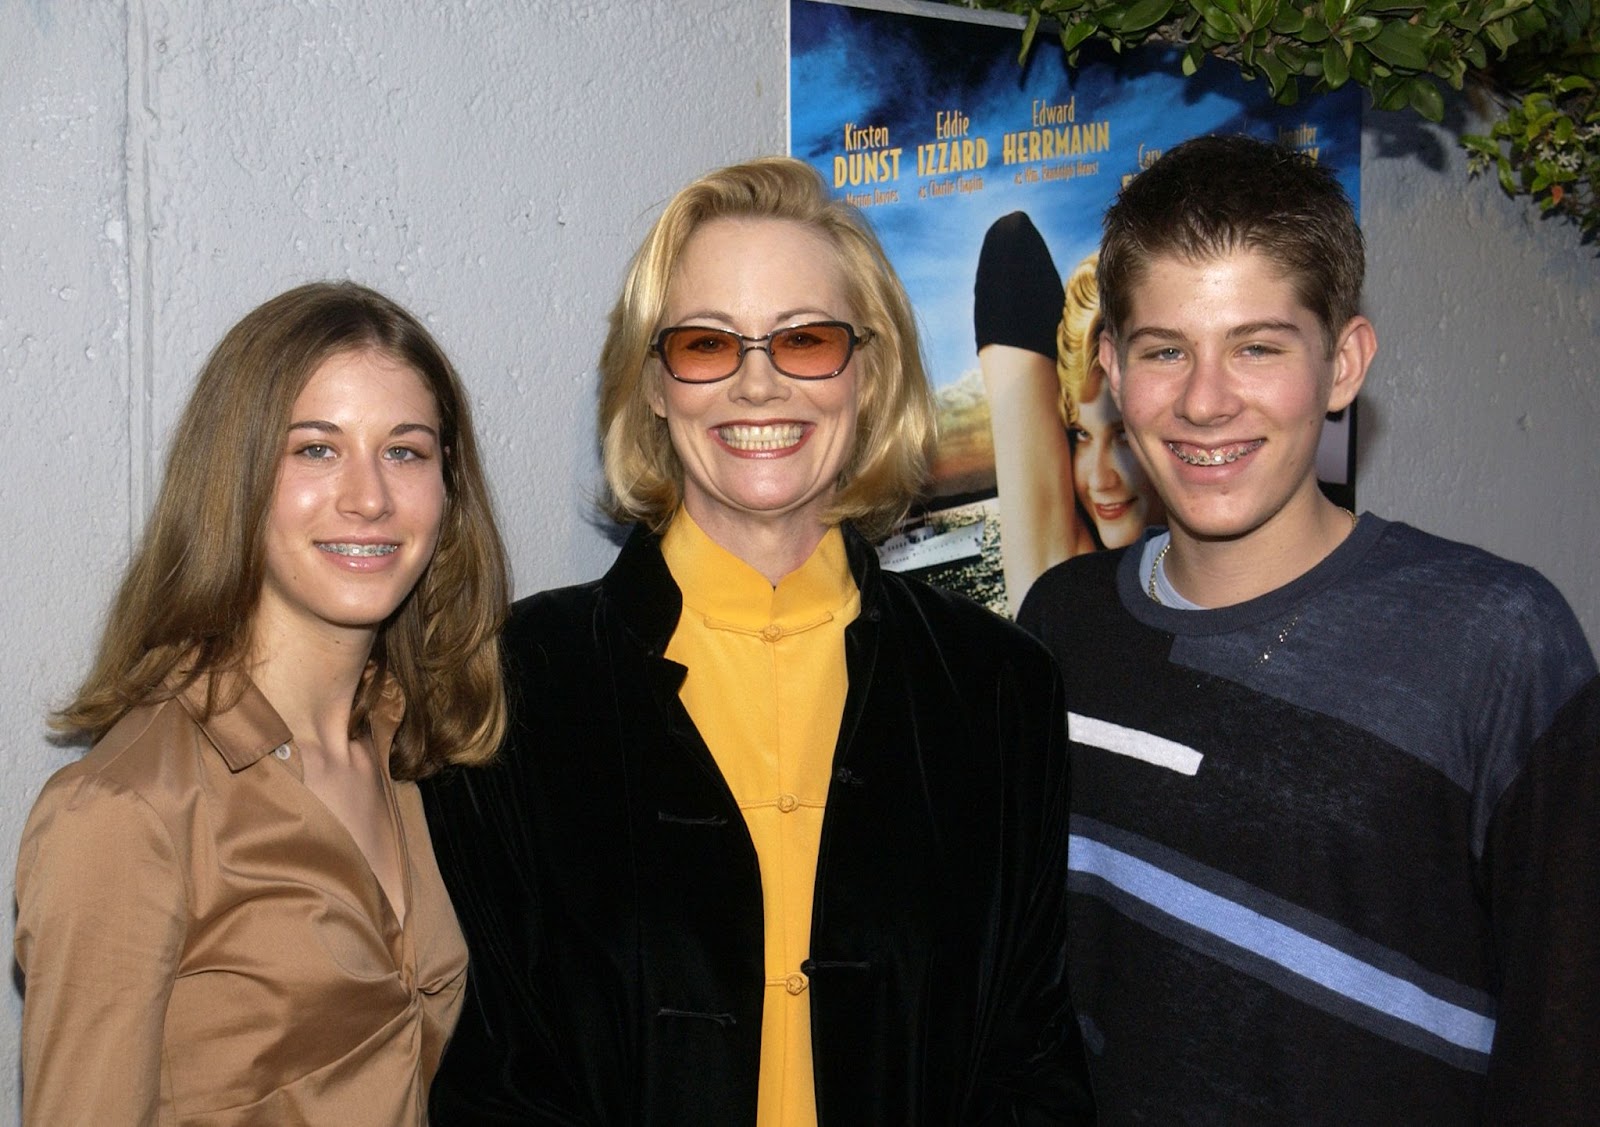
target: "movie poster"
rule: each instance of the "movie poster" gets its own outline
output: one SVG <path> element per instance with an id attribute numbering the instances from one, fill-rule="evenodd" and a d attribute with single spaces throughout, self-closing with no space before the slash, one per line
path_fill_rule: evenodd
<path id="1" fill-rule="evenodd" d="M 1123 181 L 1182 139 L 1211 132 L 1248 133 L 1298 148 L 1333 168 L 1353 200 L 1359 201 L 1360 94 L 1353 87 L 1286 107 L 1272 103 L 1262 82 L 1246 82 L 1232 65 L 1213 59 L 1185 78 L 1176 49 L 1149 49 L 1123 56 L 1085 51 L 1071 74 L 1053 37 L 1042 31 L 1026 63 L 1019 65 L 1022 19 L 935 4 L 903 2 L 876 8 L 808 0 L 791 0 L 790 147 L 871 220 L 915 305 L 940 419 L 940 441 L 927 508 L 879 548 L 885 565 L 967 593 L 1002 613 L 1014 613 L 1033 578 L 1067 556 L 1130 543 L 1149 524 L 1164 523 L 1159 501 L 1131 455 L 1097 361 L 1098 305 L 1093 273 L 1101 215 Z M 1317 463 L 1335 493 L 1353 503 L 1353 419 L 1330 420 Z"/>

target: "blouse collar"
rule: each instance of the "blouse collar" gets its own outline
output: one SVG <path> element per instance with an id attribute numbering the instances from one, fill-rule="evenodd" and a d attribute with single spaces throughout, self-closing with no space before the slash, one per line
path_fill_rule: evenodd
<path id="1" fill-rule="evenodd" d="M 661 551 L 673 578 L 681 589 L 685 608 L 713 619 L 741 628 L 760 629 L 773 625 L 789 629 L 799 628 L 821 616 L 835 614 L 857 597 L 857 587 L 849 565 L 844 538 L 837 526 L 830 528 L 805 562 L 774 586 L 762 574 L 708 537 L 684 509 L 680 509 L 662 538 Z"/>
<path id="2" fill-rule="evenodd" d="M 178 701 L 204 733 L 233 772 L 243 770 L 292 740 L 292 733 L 271 704 L 246 674 L 234 674 L 240 681 L 218 683 L 216 703 L 223 705 L 205 716 L 208 687 L 211 681 L 224 675 L 200 676 L 181 692 Z M 384 687 L 368 717 L 374 750 L 387 762 L 390 746 L 404 713 L 404 698 L 396 683 L 390 680 Z M 235 690 L 238 694 L 236 701 L 230 698 Z"/>

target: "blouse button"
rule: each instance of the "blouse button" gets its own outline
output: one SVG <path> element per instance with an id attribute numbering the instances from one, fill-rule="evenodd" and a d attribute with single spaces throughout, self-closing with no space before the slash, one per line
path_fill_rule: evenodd
<path id="1" fill-rule="evenodd" d="M 275 748 L 272 754 L 280 760 L 285 761 L 291 757 L 291 747 L 289 743 L 285 743 Z"/>
<path id="2" fill-rule="evenodd" d="M 776 624 L 772 624 L 763 628 L 761 632 L 761 637 L 768 642 L 775 642 L 782 638 L 784 631 L 782 627 Z"/>
<path id="3" fill-rule="evenodd" d="M 800 995 L 807 988 L 807 978 L 801 973 L 792 973 L 785 977 L 784 987 L 789 995 Z"/>
<path id="4" fill-rule="evenodd" d="M 795 795 L 788 793 L 784 793 L 779 796 L 777 800 L 777 806 L 780 812 L 785 813 L 793 812 L 799 805 L 799 800 Z"/>

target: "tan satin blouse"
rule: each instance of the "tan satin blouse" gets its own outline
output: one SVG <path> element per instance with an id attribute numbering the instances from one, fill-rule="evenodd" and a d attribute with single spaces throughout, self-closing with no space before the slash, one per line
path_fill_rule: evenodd
<path id="1" fill-rule="evenodd" d="M 250 685 L 237 706 L 198 723 L 200 687 L 185 698 L 141 706 L 122 719 L 83 759 L 53 775 L 28 819 L 18 858 L 16 957 L 26 976 L 22 1044 L 25 1124 L 35 1127 L 138 1124 L 225 1127 L 293 1124 L 390 1127 L 426 1124 L 426 1090 L 460 1010 L 467 951 L 436 866 L 415 784 L 390 783 L 390 805 L 401 840 L 408 911 L 402 927 L 359 848 L 338 819 L 308 790 L 288 729 L 260 692 Z M 404 707 L 396 695 L 372 720 L 374 746 L 385 756 Z"/>

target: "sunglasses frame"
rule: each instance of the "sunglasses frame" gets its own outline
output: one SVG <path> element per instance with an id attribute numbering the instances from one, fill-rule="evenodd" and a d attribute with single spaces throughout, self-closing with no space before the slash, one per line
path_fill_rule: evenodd
<path id="1" fill-rule="evenodd" d="M 791 379 L 806 381 L 819 381 L 835 378 L 847 368 L 857 349 L 873 340 L 876 334 L 871 328 L 863 328 L 859 334 L 848 321 L 820 320 L 780 327 L 762 336 L 753 337 L 716 326 L 700 325 L 678 325 L 665 327 L 658 332 L 649 347 L 649 352 L 658 358 L 669 375 L 678 382 L 694 385 L 714 384 L 731 378 L 738 373 L 747 354 L 752 351 L 760 351 L 766 354 L 775 371 Z M 685 378 L 674 371 L 667 359 L 665 345 L 670 334 L 692 330 L 722 334 L 739 340 L 739 353 L 733 369 L 723 376 L 705 380 Z M 780 366 L 772 350 L 772 339 L 779 334 L 815 328 L 836 328 L 845 330 L 847 344 L 844 359 L 834 371 L 817 375 L 798 375 L 787 371 Z"/>

